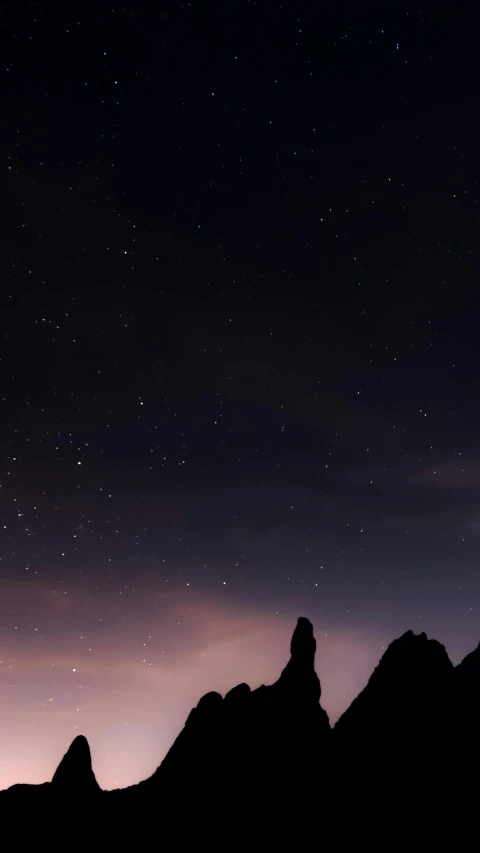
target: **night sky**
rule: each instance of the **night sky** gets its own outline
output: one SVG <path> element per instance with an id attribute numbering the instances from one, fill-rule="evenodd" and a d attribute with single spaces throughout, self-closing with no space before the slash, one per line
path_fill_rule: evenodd
<path id="1" fill-rule="evenodd" d="M 388 642 L 411 627 L 443 641 L 455 663 L 480 640 L 480 374 L 478 32 L 461 5 L 443 2 L 408 3 L 220 2 L 26 3 L 4 2 L 0 18 L 2 91 L 0 117 L 1 232 L 0 357 L 0 785 L 47 780 L 76 733 L 88 736 L 98 781 L 105 787 L 126 786 L 151 774 L 201 695 L 212 688 L 223 692 L 244 679 L 254 686 L 275 679 L 288 658 L 290 634 L 299 615 L 309 616 L 315 627 L 322 702 L 333 722 L 360 690 Z"/>

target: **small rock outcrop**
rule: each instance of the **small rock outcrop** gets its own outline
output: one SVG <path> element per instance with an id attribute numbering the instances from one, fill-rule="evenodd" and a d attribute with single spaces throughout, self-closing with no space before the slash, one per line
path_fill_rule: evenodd
<path id="1" fill-rule="evenodd" d="M 101 791 L 93 773 L 90 749 L 87 739 L 83 735 L 79 735 L 74 739 L 57 768 L 51 781 L 52 791 L 57 790 L 61 793 L 78 793 L 89 794 Z"/>

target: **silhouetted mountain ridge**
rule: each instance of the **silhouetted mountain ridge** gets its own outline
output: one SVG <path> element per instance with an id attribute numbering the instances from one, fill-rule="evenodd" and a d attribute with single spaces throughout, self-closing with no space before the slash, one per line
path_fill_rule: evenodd
<path id="1" fill-rule="evenodd" d="M 347 773 L 347 784 L 352 791 L 359 785 L 367 764 L 371 776 L 390 780 L 393 786 L 409 776 L 417 765 L 427 768 L 422 776 L 415 775 L 408 781 L 412 793 L 429 779 L 435 784 L 443 761 L 452 761 L 452 738 L 445 735 L 454 731 L 451 702 L 454 668 L 443 645 L 434 640 L 429 640 L 424 632 L 417 634 L 410 630 L 394 641 L 387 648 L 365 687 L 338 720 L 333 733 L 333 751 L 342 754 Z"/>
<path id="2" fill-rule="evenodd" d="M 295 822 L 295 815 L 315 813 L 319 798 L 327 805 L 339 785 L 348 801 L 359 808 L 380 778 L 384 785 L 377 797 L 389 809 L 407 785 L 411 796 L 437 797 L 437 806 L 444 795 L 450 773 L 458 773 L 463 759 L 478 754 L 478 714 L 480 710 L 480 645 L 454 668 L 443 645 L 422 633 L 406 632 L 388 646 L 366 685 L 332 729 L 321 703 L 321 684 L 315 669 L 316 642 L 309 619 L 299 618 L 290 644 L 290 658 L 276 683 L 252 690 L 247 684 L 238 684 L 223 697 L 214 691 L 204 695 L 190 713 L 182 730 L 152 777 L 130 788 L 109 792 L 101 792 L 94 776 L 88 742 L 82 735 L 74 739 L 50 782 L 40 786 L 16 785 L 4 793 L 15 802 L 60 801 L 66 797 L 83 802 L 111 803 L 124 801 L 142 808 L 160 803 L 173 814 L 181 802 L 187 808 L 207 809 L 212 802 L 226 814 L 247 803 L 250 819 L 262 809 L 279 808 Z"/>

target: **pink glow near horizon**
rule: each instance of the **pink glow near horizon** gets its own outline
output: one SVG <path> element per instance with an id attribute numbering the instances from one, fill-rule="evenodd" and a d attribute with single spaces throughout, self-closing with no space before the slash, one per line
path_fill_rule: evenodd
<path id="1" fill-rule="evenodd" d="M 316 668 L 322 685 L 321 701 L 333 724 L 365 684 L 388 643 L 413 624 L 413 611 L 399 611 L 394 619 L 370 629 L 366 617 L 351 623 L 330 616 L 328 625 L 316 608 L 290 602 L 288 612 L 225 597 L 214 598 L 191 590 L 165 592 L 162 588 L 107 590 L 100 588 L 86 592 L 81 585 L 68 588 L 39 579 L 32 583 L 0 583 L 0 789 L 18 782 L 38 783 L 48 781 L 75 735 L 84 734 L 89 740 L 96 777 L 103 788 L 124 787 L 148 777 L 160 763 L 201 695 L 213 689 L 223 694 L 243 680 L 253 687 L 275 681 L 288 660 L 290 639 L 299 614 L 311 618 L 317 640 Z M 418 628 L 444 642 L 455 663 L 478 642 L 476 621 L 466 625 L 462 613 L 448 623 L 441 619 L 432 604 L 430 617 L 417 621 Z"/>
<path id="2" fill-rule="evenodd" d="M 44 586 L 16 591 L 9 585 L 9 613 L 1 616 L 14 622 L 0 639 L 2 724 L 0 738 L 0 789 L 18 782 L 40 783 L 49 779 L 75 735 L 82 733 L 89 739 L 96 776 L 102 788 L 122 787 L 145 779 L 157 767 L 183 725 L 190 710 L 204 693 L 214 689 L 223 694 L 242 680 L 253 686 L 274 681 L 288 660 L 290 639 L 295 619 L 256 607 L 227 604 L 192 595 L 163 595 L 161 607 L 156 596 L 141 594 L 112 621 L 105 614 L 116 610 L 118 600 L 105 595 L 89 596 L 79 591 L 64 595 Z M 322 703 L 333 722 L 362 687 L 381 653 L 380 638 L 361 638 L 353 632 L 323 633 L 317 624 L 317 667 L 322 683 Z"/>

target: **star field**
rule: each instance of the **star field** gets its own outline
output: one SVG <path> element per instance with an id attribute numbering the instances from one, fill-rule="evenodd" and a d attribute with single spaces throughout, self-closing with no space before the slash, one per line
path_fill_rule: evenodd
<path id="1" fill-rule="evenodd" d="M 0 386 L 0 682 L 3 724 L 0 736 L 0 785 L 48 779 L 75 733 L 90 740 L 97 779 L 105 787 L 130 785 L 154 771 L 200 694 L 247 680 L 253 685 L 275 679 L 288 654 L 289 636 L 298 615 L 307 615 L 315 625 L 323 704 L 333 722 L 360 690 L 389 640 L 411 627 L 437 637 L 455 662 L 480 640 L 479 513 L 478 281 L 479 151 L 476 31 L 467 15 L 444 4 L 337 3 L 327 10 L 310 3 L 127 3 L 113 8 L 102 1 L 95 4 L 32 3 L 22 14 L 13 2 L 2 8 L 2 99 L 0 148 L 2 255 Z"/>

